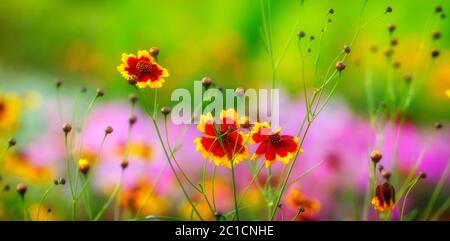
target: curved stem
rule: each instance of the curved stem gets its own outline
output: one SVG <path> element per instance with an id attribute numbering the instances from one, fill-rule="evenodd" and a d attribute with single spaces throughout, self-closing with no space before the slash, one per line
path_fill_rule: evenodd
<path id="1" fill-rule="evenodd" d="M 113 201 L 119 192 L 122 186 L 123 182 L 123 180 L 124 170 L 122 169 L 119 183 L 118 183 L 113 191 L 107 201 L 101 208 L 97 214 L 94 219 L 94 221 L 98 221 L 103 215 L 104 213 Z"/>
<path id="2" fill-rule="evenodd" d="M 53 184 L 51 184 L 50 187 L 47 188 L 40 200 L 37 211 L 36 221 L 39 221 L 40 211 L 41 206 L 43 202 L 48 195 L 50 191 L 54 188 L 55 185 Z"/>
<path id="3" fill-rule="evenodd" d="M 403 198 L 403 201 L 400 213 L 400 221 L 403 221 L 404 217 L 404 211 L 406 204 L 408 196 L 410 192 L 416 184 L 420 179 L 420 175 L 419 177 L 416 177 L 416 178 L 410 186 L 405 195 Z"/>

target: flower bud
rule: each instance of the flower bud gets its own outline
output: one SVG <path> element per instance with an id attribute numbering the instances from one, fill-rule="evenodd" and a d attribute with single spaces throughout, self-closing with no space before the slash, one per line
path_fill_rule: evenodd
<path id="1" fill-rule="evenodd" d="M 398 39 L 396 38 L 391 39 L 391 43 L 390 41 L 391 46 L 397 46 L 398 44 Z"/>
<path id="2" fill-rule="evenodd" d="M 70 124 L 66 123 L 64 125 L 63 123 L 62 129 L 65 134 L 67 134 L 72 130 L 72 126 Z"/>
<path id="3" fill-rule="evenodd" d="M 129 125 L 134 125 L 137 121 L 137 116 L 133 114 L 133 116 L 132 114 L 129 118 Z"/>
<path id="4" fill-rule="evenodd" d="M 383 170 L 382 169 L 381 174 L 388 182 L 391 176 L 391 173 L 385 170 Z"/>
<path id="5" fill-rule="evenodd" d="M 437 31 L 435 31 L 432 36 L 433 36 L 434 39 L 437 40 L 441 38 L 441 32 Z"/>
<path id="6" fill-rule="evenodd" d="M 345 53 L 349 54 L 351 51 L 351 50 L 350 46 L 346 45 L 345 45 L 343 49 Z"/>
<path id="7" fill-rule="evenodd" d="M 96 92 L 98 97 L 103 97 L 104 95 L 104 90 L 101 88 L 97 88 Z"/>
<path id="8" fill-rule="evenodd" d="M 130 75 L 127 79 L 128 83 L 131 85 L 136 85 L 138 78 L 136 75 Z"/>
<path id="9" fill-rule="evenodd" d="M 128 160 L 125 160 L 125 159 L 121 161 L 121 165 L 120 163 L 122 169 L 126 169 L 127 168 L 129 164 Z"/>
<path id="10" fill-rule="evenodd" d="M 210 87 L 212 83 L 212 79 L 209 77 L 203 77 L 202 80 L 202 84 L 206 89 Z"/>
<path id="11" fill-rule="evenodd" d="M 439 50 L 435 49 L 434 48 L 431 52 L 432 59 L 433 58 L 437 58 L 440 54 Z"/>
<path id="12" fill-rule="evenodd" d="M 86 175 L 88 172 L 90 168 L 90 165 L 88 160 L 84 159 L 80 159 L 78 162 L 78 168 L 80 172 Z"/>
<path id="13" fill-rule="evenodd" d="M 394 32 L 396 28 L 396 25 L 391 23 L 391 24 L 388 25 L 388 29 L 390 33 Z"/>
<path id="14" fill-rule="evenodd" d="M 420 171 L 419 176 L 421 179 L 425 179 L 427 176 L 425 172 L 421 172 Z"/>
<path id="15" fill-rule="evenodd" d="M 392 11 L 392 7 L 389 6 L 387 7 L 385 12 L 387 13 L 391 13 Z"/>
<path id="16" fill-rule="evenodd" d="M 161 108 L 161 113 L 166 116 L 171 112 L 171 109 L 169 107 L 165 106 Z"/>
<path id="17" fill-rule="evenodd" d="M 152 57 L 157 58 L 159 54 L 160 51 L 159 48 L 155 47 L 151 47 L 153 48 L 150 48 L 149 52 Z"/>
<path id="18" fill-rule="evenodd" d="M 14 138 L 10 138 L 8 141 L 9 148 L 10 147 L 15 146 L 17 143 L 15 139 Z"/>
<path id="19" fill-rule="evenodd" d="M 303 31 L 299 31 L 298 33 L 298 37 L 301 38 L 305 37 L 305 32 Z"/>
<path id="20" fill-rule="evenodd" d="M 62 80 L 59 80 L 55 81 L 55 84 L 56 88 L 60 88 L 62 86 L 63 82 Z"/>
<path id="21" fill-rule="evenodd" d="M 375 150 L 370 154 L 370 160 L 371 158 L 372 162 L 376 163 L 380 162 L 380 161 L 382 158 L 382 154 L 379 152 L 381 151 Z"/>
<path id="22" fill-rule="evenodd" d="M 343 71 L 345 68 L 346 67 L 344 62 L 342 61 L 338 61 L 336 64 L 336 69 L 339 71 Z"/>
<path id="23" fill-rule="evenodd" d="M 16 187 L 17 192 L 23 197 L 25 194 L 27 190 L 27 186 L 25 184 L 21 183 L 19 183 Z"/>
<path id="24" fill-rule="evenodd" d="M 133 93 L 128 96 L 129 100 L 132 104 L 135 104 L 137 102 L 138 98 L 139 97 L 135 94 Z"/>
<path id="25" fill-rule="evenodd" d="M 244 88 L 240 87 L 239 87 L 235 89 L 235 94 L 239 97 L 243 97 L 245 93 L 245 92 Z"/>
<path id="26" fill-rule="evenodd" d="M 63 178 L 59 178 L 58 181 L 59 184 L 64 185 L 66 184 L 66 180 Z"/>
<path id="27" fill-rule="evenodd" d="M 113 132 L 113 128 L 111 126 L 107 126 L 109 127 L 106 127 L 105 131 L 105 135 L 111 134 Z"/>

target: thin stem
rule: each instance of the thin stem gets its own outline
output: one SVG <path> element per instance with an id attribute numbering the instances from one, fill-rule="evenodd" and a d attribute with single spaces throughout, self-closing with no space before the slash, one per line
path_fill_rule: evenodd
<path id="1" fill-rule="evenodd" d="M 24 195 L 21 195 L 20 198 L 22 203 L 23 209 L 23 217 L 24 221 L 31 220 L 32 220 L 31 216 L 27 207 L 26 206 L 25 198 Z"/>
<path id="2" fill-rule="evenodd" d="M 235 213 L 237 221 L 239 221 L 239 219 L 238 205 L 237 198 L 236 186 L 235 173 L 234 168 L 234 164 L 232 161 L 231 165 L 232 181 L 233 190 L 234 202 L 236 213 Z"/>
<path id="3" fill-rule="evenodd" d="M 293 159 L 293 161 L 289 168 L 289 170 L 285 179 L 283 183 L 283 185 L 277 199 L 275 207 L 279 207 L 277 206 L 279 205 L 283 194 L 285 190 L 290 176 L 293 170 L 294 164 L 295 166 L 296 161 L 301 149 L 304 142 L 306 136 L 311 126 L 312 122 L 310 121 L 308 121 L 304 135 L 303 135 L 297 151 Z M 274 221 L 273 220 L 278 209 L 276 208 L 275 208 L 270 218 L 270 221 Z"/>
<path id="4" fill-rule="evenodd" d="M 416 184 L 421 178 L 419 175 L 413 182 L 410 186 L 405 195 L 403 198 L 403 201 L 400 213 L 400 221 L 403 221 L 404 217 L 404 212 L 408 196 L 410 192 Z"/>
<path id="5" fill-rule="evenodd" d="M 189 178 L 183 170 L 176 159 L 174 153 L 173 149 L 171 147 L 169 139 L 169 136 L 167 122 L 167 117 L 165 114 L 164 119 L 164 123 L 165 135 L 166 139 L 167 147 L 170 153 L 172 158 L 178 169 L 182 175 L 195 190 L 201 193 L 203 192 L 189 179 Z"/>
<path id="6" fill-rule="evenodd" d="M 37 211 L 36 221 L 39 221 L 40 211 L 41 206 L 43 202 L 49 193 L 54 187 L 56 185 L 52 184 L 46 189 L 46 190 L 40 200 Z"/>
<path id="7" fill-rule="evenodd" d="M 211 188 L 212 199 L 214 212 L 216 212 L 217 208 L 216 210 L 215 194 L 215 179 L 217 166 L 215 165 L 214 164 L 213 175 L 212 173 L 211 183 L 212 187 Z"/>
<path id="8" fill-rule="evenodd" d="M 153 194 L 155 190 L 157 185 L 159 182 L 160 178 L 167 167 L 167 163 L 165 163 L 165 164 L 161 169 L 156 178 L 154 183 L 149 191 L 146 196 L 143 203 L 142 204 L 137 211 L 133 219 L 133 220 L 137 220 L 139 216 L 142 211 L 142 210 L 146 205 L 148 201 Z"/>
<path id="9" fill-rule="evenodd" d="M 193 203 L 183 185 L 177 173 L 176 172 L 174 167 L 171 161 L 171 159 L 164 144 L 158 125 L 155 118 L 151 118 L 153 124 L 156 130 L 159 141 L 162 147 L 165 154 L 166 158 L 173 173 L 176 179 L 186 198 L 191 206 L 192 206 L 193 210 L 199 218 L 199 219 L 203 221 L 203 219 L 202 217 Z"/>
<path id="10" fill-rule="evenodd" d="M 72 181 L 72 169 L 71 165 L 72 165 L 70 160 L 68 146 L 68 140 L 67 133 L 65 133 L 64 140 L 66 156 L 66 169 L 68 177 L 70 190 L 71 191 L 72 199 L 75 197 L 75 194 L 73 190 Z"/>
<path id="11" fill-rule="evenodd" d="M 123 183 L 124 170 L 122 169 L 119 183 L 117 184 L 115 188 L 106 202 L 101 208 L 97 214 L 94 219 L 94 221 L 98 221 L 103 215 L 104 213 L 113 201 L 117 195 L 119 193 Z"/>
<path id="12" fill-rule="evenodd" d="M 450 169 L 450 160 L 449 160 L 447 165 L 435 188 L 429 201 L 425 209 L 423 217 L 423 220 L 428 220 L 428 218 L 438 197 L 447 179 Z"/>

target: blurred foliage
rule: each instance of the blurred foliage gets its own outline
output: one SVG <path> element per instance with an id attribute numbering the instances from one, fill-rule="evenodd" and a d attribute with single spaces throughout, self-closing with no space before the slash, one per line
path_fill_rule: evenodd
<path id="1" fill-rule="evenodd" d="M 157 46 L 162 50 L 158 61 L 172 73 L 161 92 L 163 101 L 169 102 L 171 90 L 178 88 L 192 88 L 192 81 L 200 79 L 206 75 L 211 76 L 218 85 L 233 88 L 240 86 L 248 88 L 267 87 L 270 79 L 270 68 L 269 59 L 264 50 L 260 34 L 261 19 L 260 0 L 198 1 L 190 0 L 156 1 L 132 0 L 128 1 L 46 0 L 0 1 L 0 88 L 15 90 L 34 88 L 44 93 L 53 93 L 53 80 L 60 78 L 79 88 L 85 85 L 93 89 L 99 86 L 105 87 L 109 98 L 122 98 L 131 91 L 115 68 L 120 62 L 120 54 Z M 432 37 L 426 34 L 435 30 L 428 26 L 436 4 L 442 4 L 444 11 L 450 9 L 450 3 L 445 1 L 369 0 L 364 22 L 383 14 L 387 6 L 392 6 L 393 12 L 374 21 L 362 31 L 354 47 L 339 91 L 359 113 L 368 113 L 364 89 L 364 79 L 370 69 L 375 83 L 382 82 L 386 75 L 386 64 L 381 51 L 389 44 L 388 23 L 394 23 L 398 26 L 395 34 L 399 41 L 398 51 L 394 58 L 402 64 L 395 78 L 400 82 L 404 74 L 412 71 L 423 37 Z M 272 30 L 275 55 L 279 57 L 299 14 L 300 18 L 299 30 L 304 30 L 308 35 L 319 36 L 329 8 L 335 8 L 333 20 L 326 32 L 321 53 L 320 70 L 326 70 L 342 47 L 350 42 L 356 30 L 359 14 L 364 0 L 306 1 L 300 13 L 300 0 L 272 1 Z M 433 44 L 441 50 L 441 56 L 433 65 L 426 85 L 415 100 L 410 111 L 411 117 L 418 121 L 433 122 L 437 120 L 450 120 L 450 101 L 445 97 L 444 90 L 450 88 L 450 29 L 447 17 L 439 27 L 442 32 L 442 39 Z M 277 78 L 279 84 L 293 96 L 300 94 L 300 56 L 294 40 L 281 63 Z M 369 48 L 374 45 L 378 46 L 379 52 L 371 55 Z M 376 84 L 375 93 L 382 93 L 384 87 Z M 309 67 L 307 75 L 313 74 Z M 312 52 L 317 50 L 313 44 Z"/>

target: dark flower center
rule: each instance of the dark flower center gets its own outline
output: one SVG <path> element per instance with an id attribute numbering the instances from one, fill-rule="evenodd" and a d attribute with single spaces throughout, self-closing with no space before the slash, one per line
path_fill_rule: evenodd
<path id="1" fill-rule="evenodd" d="M 152 66 L 150 62 L 141 60 L 142 61 L 139 61 L 136 65 L 136 69 L 142 73 L 147 73 L 151 71 L 152 70 Z"/>
<path id="2" fill-rule="evenodd" d="M 2 101 L 0 101 L 0 115 L 1 117 L 6 110 L 6 106 L 4 102 Z"/>
<path id="3" fill-rule="evenodd" d="M 270 135 L 269 140 L 270 143 L 273 144 L 279 144 L 281 141 L 281 137 L 279 133 L 274 134 Z"/>

